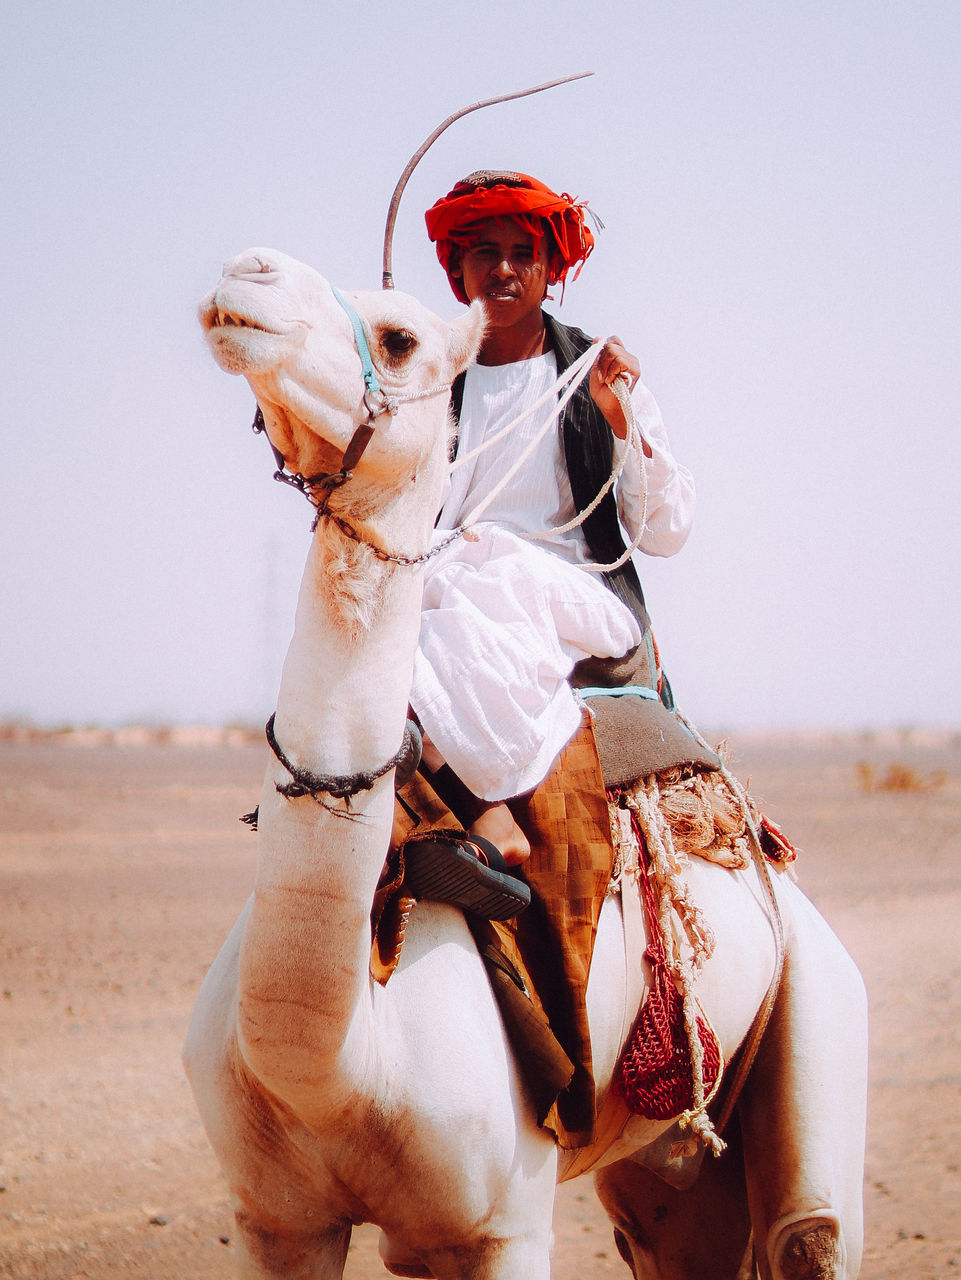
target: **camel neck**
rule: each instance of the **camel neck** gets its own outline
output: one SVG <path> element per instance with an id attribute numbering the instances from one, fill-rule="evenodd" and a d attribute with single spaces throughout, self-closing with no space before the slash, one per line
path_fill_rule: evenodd
<path id="1" fill-rule="evenodd" d="M 260 802 L 257 879 L 239 962 L 241 1048 L 255 1075 L 293 1107 L 331 1106 L 352 1087 L 372 1013 L 369 985 L 370 907 L 389 843 L 393 811 L 393 771 L 347 802 L 327 795 L 287 797 L 278 791 L 292 780 L 289 771 L 271 754 Z M 374 772 L 395 754 L 402 743 L 419 626 L 422 568 L 384 564 L 322 523 L 312 541 L 297 608 L 294 632 L 285 662 L 274 725 L 276 739 L 290 763 L 322 776 Z M 393 519 L 391 528 L 371 530 L 371 536 L 403 548 L 426 545 L 430 529 L 431 495 L 417 486 L 415 519 Z M 351 613 L 333 584 L 354 573 L 358 612 Z"/>

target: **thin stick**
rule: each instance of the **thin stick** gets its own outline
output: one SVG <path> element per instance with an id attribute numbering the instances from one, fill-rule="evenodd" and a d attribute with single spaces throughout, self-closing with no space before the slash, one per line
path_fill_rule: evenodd
<path id="1" fill-rule="evenodd" d="M 394 226 L 401 197 L 408 181 L 416 166 L 431 146 L 449 126 L 462 117 L 482 108 L 537 93 L 571 81 L 592 76 L 594 71 L 587 71 L 563 77 L 523 90 L 490 98 L 465 107 L 450 116 L 429 136 L 407 164 L 394 190 L 388 212 L 385 230 L 383 262 L 383 275 L 382 288 L 387 289 L 393 288 L 392 263 L 392 242 Z"/>

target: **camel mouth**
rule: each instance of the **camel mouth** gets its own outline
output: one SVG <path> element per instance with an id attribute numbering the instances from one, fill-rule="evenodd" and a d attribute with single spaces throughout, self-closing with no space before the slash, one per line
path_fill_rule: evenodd
<path id="1" fill-rule="evenodd" d="M 270 328 L 251 318 L 234 311 L 228 311 L 218 306 L 212 305 L 203 318 L 207 328 L 211 330 L 227 328 L 241 328 L 263 333 L 281 336 L 280 331 Z"/>
<path id="2" fill-rule="evenodd" d="M 214 321 L 215 326 L 236 326 L 248 328 L 263 329 L 263 326 L 251 322 L 241 317 L 218 311 Z"/>
<path id="3" fill-rule="evenodd" d="M 215 292 L 202 302 L 198 310 L 198 317 L 215 359 L 227 372 L 249 374 L 269 372 L 289 357 L 291 350 L 303 344 L 308 330 L 307 326 L 296 320 L 283 321 L 262 319 L 263 311 L 259 306 L 246 304 L 244 299 L 224 298 Z"/>

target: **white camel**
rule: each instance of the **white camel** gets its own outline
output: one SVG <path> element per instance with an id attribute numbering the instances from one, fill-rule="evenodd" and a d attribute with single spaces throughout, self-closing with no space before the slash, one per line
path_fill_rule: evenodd
<path id="1" fill-rule="evenodd" d="M 377 415 L 373 436 L 335 500 L 342 523 L 320 517 L 311 543 L 276 712 L 275 737 L 287 760 L 326 779 L 365 774 L 370 785 L 347 802 L 329 794 L 284 796 L 292 774 L 271 754 L 260 802 L 257 874 L 252 896 L 205 978 L 185 1045 L 186 1067 L 209 1138 L 226 1174 L 235 1210 L 239 1274 L 247 1280 L 318 1280 L 342 1276 L 353 1224 L 379 1224 L 385 1265 L 399 1274 L 431 1274 L 441 1280 L 548 1280 L 555 1185 L 577 1160 L 539 1126 L 512 1057 L 485 969 L 461 913 L 449 906 L 422 901 L 412 915 L 398 971 L 384 988 L 370 981 L 370 908 L 390 837 L 394 800 L 392 761 L 403 738 L 422 596 L 420 567 L 379 557 L 371 548 L 413 558 L 427 547 L 447 464 L 447 386 L 475 355 L 485 322 L 477 306 L 449 325 L 400 292 L 352 293 L 391 412 Z M 864 999 L 859 974 L 835 937 L 793 883 L 777 876 L 776 890 L 786 927 L 786 966 L 777 1006 L 738 1109 L 742 1156 L 709 1160 L 691 1192 L 674 1191 L 629 1157 L 669 1126 L 635 1119 L 603 1159 L 597 1187 L 637 1277 L 735 1277 L 749 1215 L 762 1280 L 853 1280 L 860 1266 L 866 1057 Z M 352 322 L 322 275 L 274 250 L 254 249 L 230 261 L 200 313 L 214 356 L 224 369 L 249 379 L 276 451 L 302 476 L 337 473 L 357 427 L 369 418 Z M 717 938 L 696 990 L 728 1061 L 743 1042 L 776 963 L 773 933 L 755 871 L 732 872 L 694 858 L 689 883 Z M 602 911 L 587 997 L 599 1106 L 606 1095 L 624 1038 L 645 993 L 645 965 L 626 966 L 620 902 L 612 896 Z"/>

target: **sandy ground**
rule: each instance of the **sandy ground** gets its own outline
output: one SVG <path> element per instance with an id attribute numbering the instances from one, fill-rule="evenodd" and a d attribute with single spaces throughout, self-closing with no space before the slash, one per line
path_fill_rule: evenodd
<path id="1" fill-rule="evenodd" d="M 179 1047 L 199 982 L 252 884 L 254 839 L 236 818 L 255 803 L 265 756 L 259 743 L 190 745 L 189 734 L 162 744 L 134 734 L 121 741 L 0 741 L 0 954 L 0 1276 L 28 1280 L 127 1280 L 225 1280 L 233 1275 L 230 1216 L 222 1180 L 207 1146 L 179 1062 Z M 961 1274 L 961 1064 L 959 1060 L 961 872 L 961 739 L 902 737 L 734 741 L 736 770 L 802 849 L 801 882 L 852 952 L 866 978 L 871 1002 L 873 1051 L 866 1181 L 866 1254 L 862 1277 L 917 1280 Z M 555 1278 L 627 1276 L 588 1180 L 561 1189 L 556 1216 Z M 383 1276 L 371 1227 L 356 1231 L 346 1274 L 354 1280 Z M 896 765 L 908 790 L 865 790 L 857 765 L 867 763 L 881 782 Z"/>

